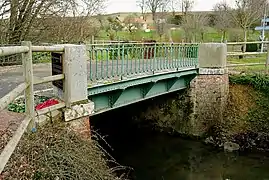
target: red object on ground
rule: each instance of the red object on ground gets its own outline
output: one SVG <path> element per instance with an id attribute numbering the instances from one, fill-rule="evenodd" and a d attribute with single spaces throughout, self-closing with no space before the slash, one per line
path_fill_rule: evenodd
<path id="1" fill-rule="evenodd" d="M 59 103 L 59 101 L 55 99 L 50 99 L 42 103 L 37 105 L 35 109 L 37 110 L 41 110 L 41 109 L 55 105 Z"/>

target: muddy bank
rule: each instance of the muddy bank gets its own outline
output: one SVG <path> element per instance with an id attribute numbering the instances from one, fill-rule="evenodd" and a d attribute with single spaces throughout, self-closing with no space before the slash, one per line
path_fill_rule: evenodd
<path id="1" fill-rule="evenodd" d="M 269 151 L 269 136 L 268 132 L 269 128 L 269 98 L 268 94 L 269 88 L 269 76 L 263 75 L 234 75 L 230 77 L 230 82 L 228 102 L 225 110 L 224 108 L 224 121 L 211 127 L 211 131 L 209 131 L 207 135 L 206 142 L 220 147 L 225 146 L 225 142 L 229 142 L 232 146 L 236 144 L 240 146 L 234 147 L 234 151 L 239 148 L 243 151 Z"/>

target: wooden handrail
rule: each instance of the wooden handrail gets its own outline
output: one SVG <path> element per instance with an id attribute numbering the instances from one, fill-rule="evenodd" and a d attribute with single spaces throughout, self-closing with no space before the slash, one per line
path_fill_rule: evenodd
<path id="1" fill-rule="evenodd" d="M 56 45 L 52 46 L 32 46 L 32 52 L 64 52 L 64 46 L 62 45 Z"/>
<path id="2" fill-rule="evenodd" d="M 1 111 L 7 107 L 11 102 L 25 90 L 28 86 L 29 85 L 25 82 L 23 83 L 22 83 L 19 85 L 6 95 L 0 99 L 0 111 Z"/>
<path id="3" fill-rule="evenodd" d="M 64 79 L 64 75 L 63 74 L 59 74 L 59 75 L 50 76 L 36 79 L 34 79 L 34 85 L 36 85 L 50 82 Z"/>
<path id="4" fill-rule="evenodd" d="M 0 47 L 0 57 L 2 56 L 15 55 L 13 54 L 25 53 L 29 51 L 30 50 L 29 47 L 25 46 L 10 46 L 8 47 Z"/>
<path id="5" fill-rule="evenodd" d="M 269 41 L 255 41 L 251 42 L 228 42 L 225 44 L 230 45 L 236 45 L 251 44 L 269 44 Z"/>
<path id="6" fill-rule="evenodd" d="M 2 173 L 6 164 L 14 151 L 22 136 L 27 128 L 29 124 L 32 119 L 28 116 L 21 122 L 21 123 L 9 142 L 7 144 L 1 153 L 0 158 L 0 173 Z"/>

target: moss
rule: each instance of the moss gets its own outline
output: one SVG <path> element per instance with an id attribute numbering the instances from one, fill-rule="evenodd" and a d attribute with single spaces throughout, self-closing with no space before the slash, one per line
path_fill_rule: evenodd
<path id="1" fill-rule="evenodd" d="M 254 74 L 254 75 L 243 75 L 230 76 L 230 83 L 231 83 L 230 87 L 229 100 L 227 108 L 225 113 L 226 115 L 225 125 L 227 130 L 228 128 L 229 133 L 239 133 L 249 131 L 260 133 L 268 133 L 269 127 L 269 99 L 268 95 L 269 91 L 269 75 Z"/>
<path id="2" fill-rule="evenodd" d="M 137 120 L 141 122 L 146 121 L 150 123 L 156 130 L 160 131 L 164 131 L 170 133 L 174 133 L 189 134 L 191 130 L 190 114 L 192 113 L 192 105 L 190 102 L 188 94 L 188 90 L 186 90 L 178 93 L 172 94 L 168 95 L 170 96 L 161 97 L 154 99 L 154 103 L 150 104 L 147 109 L 144 110 L 141 114 L 136 117 Z"/>

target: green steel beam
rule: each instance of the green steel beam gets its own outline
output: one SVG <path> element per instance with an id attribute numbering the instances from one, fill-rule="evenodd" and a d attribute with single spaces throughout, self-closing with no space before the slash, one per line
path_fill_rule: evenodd
<path id="1" fill-rule="evenodd" d="M 158 75 L 136 79 L 132 79 L 132 80 L 105 85 L 104 86 L 92 87 L 88 89 L 88 98 L 95 103 L 95 112 L 93 115 L 97 114 L 114 109 L 125 106 L 158 96 L 172 92 L 187 88 L 190 82 L 197 74 L 197 69 L 192 69 L 194 70 L 190 70 L 182 72 L 177 72 L 166 74 Z"/>
<path id="2" fill-rule="evenodd" d="M 123 90 L 129 87 L 140 85 L 152 82 L 156 82 L 162 80 L 178 77 L 184 76 L 192 74 L 197 74 L 197 71 L 199 71 L 195 68 L 191 69 L 187 69 L 183 71 L 179 71 L 167 73 L 150 75 L 145 77 L 141 76 L 142 77 L 138 77 L 131 79 L 123 80 L 119 82 L 115 82 L 110 84 L 103 84 L 91 87 L 89 84 L 88 91 L 88 96 L 96 95 L 102 93 L 104 93 L 120 89 L 124 89 Z"/>

